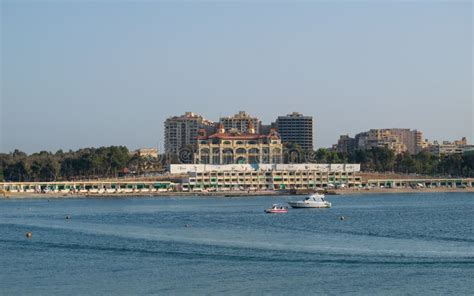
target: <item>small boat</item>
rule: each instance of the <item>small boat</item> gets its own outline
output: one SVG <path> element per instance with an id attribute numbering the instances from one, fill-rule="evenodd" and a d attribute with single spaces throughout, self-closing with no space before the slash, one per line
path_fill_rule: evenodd
<path id="1" fill-rule="evenodd" d="M 303 200 L 297 201 L 292 201 L 288 202 L 289 205 L 294 208 L 329 208 L 331 207 L 331 203 L 325 200 L 325 195 L 323 194 L 316 193 L 307 197 Z"/>
<path id="2" fill-rule="evenodd" d="M 286 207 L 284 207 L 280 204 L 273 204 L 272 207 L 265 210 L 265 213 L 286 213 L 288 212 L 288 208 Z"/>

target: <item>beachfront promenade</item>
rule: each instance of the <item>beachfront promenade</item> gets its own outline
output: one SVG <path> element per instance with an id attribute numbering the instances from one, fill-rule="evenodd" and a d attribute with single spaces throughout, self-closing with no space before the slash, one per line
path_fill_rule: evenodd
<path id="1" fill-rule="evenodd" d="M 149 180 L 115 180 L 69 181 L 47 182 L 4 182 L 0 183 L 0 193 L 7 194 L 50 194 L 107 195 L 155 194 L 158 195 L 173 192 L 177 193 L 190 191 L 204 193 L 208 191 L 201 188 L 188 189 L 183 187 L 181 183 L 177 182 L 161 180 L 157 181 Z M 405 189 L 430 189 L 442 191 L 445 190 L 449 191 L 453 189 L 474 189 L 474 178 L 417 178 L 415 179 L 378 179 L 362 180 L 360 186 L 352 189 L 383 189 L 388 191 L 390 189 L 396 190 Z M 229 190 L 208 190 L 214 192 L 219 191 L 223 192 L 236 191 L 246 192 L 252 189 L 241 185 L 240 187 Z M 339 189 L 344 191 L 345 187 L 339 188 L 336 185 L 317 189 Z M 284 191 L 295 189 L 300 189 L 300 186 L 291 186 Z M 267 189 L 266 192 L 273 192 L 277 193 L 279 190 Z"/>
<path id="2" fill-rule="evenodd" d="M 365 187 L 392 188 L 406 188 L 411 187 L 434 188 L 457 188 L 474 187 L 474 178 L 419 178 L 415 179 L 378 179 L 370 180 L 370 179 L 365 182 L 363 182 Z"/>
<path id="3" fill-rule="evenodd" d="M 61 193 L 66 194 L 70 193 L 87 194 L 107 194 L 118 193 L 163 192 L 172 191 L 176 183 L 169 181 L 129 180 L 117 180 L 113 181 L 109 180 L 104 181 L 96 180 L 91 181 L 69 181 L 47 182 L 6 182 L 0 183 L 0 191 L 14 193 Z"/>

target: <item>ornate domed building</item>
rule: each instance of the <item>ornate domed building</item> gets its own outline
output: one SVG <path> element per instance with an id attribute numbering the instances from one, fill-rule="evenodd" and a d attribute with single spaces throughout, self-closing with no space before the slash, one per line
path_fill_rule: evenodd
<path id="1" fill-rule="evenodd" d="M 197 138 L 197 143 L 196 152 L 194 155 L 194 163 L 199 164 L 248 164 L 261 163 L 265 164 L 274 163 L 282 163 L 282 144 L 279 134 L 273 129 L 267 134 L 256 134 L 255 129 L 252 122 L 249 122 L 247 132 L 243 133 L 237 130 L 232 130 L 226 131 L 223 124 L 221 123 L 216 133 L 208 136 L 206 130 L 201 129 Z"/>

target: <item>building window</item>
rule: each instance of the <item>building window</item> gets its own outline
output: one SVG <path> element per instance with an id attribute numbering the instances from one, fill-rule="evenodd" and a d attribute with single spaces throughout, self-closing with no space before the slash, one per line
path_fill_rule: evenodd
<path id="1" fill-rule="evenodd" d="M 242 156 L 241 156 L 237 158 L 236 163 L 239 164 L 246 164 L 247 162 L 246 163 L 246 158 Z"/>
<path id="2" fill-rule="evenodd" d="M 223 150 L 223 164 L 233 164 L 234 162 L 233 150 L 228 148 Z"/>
<path id="3" fill-rule="evenodd" d="M 246 154 L 246 149 L 242 148 L 238 148 L 236 151 L 236 154 Z"/>
<path id="4" fill-rule="evenodd" d="M 259 154 L 259 149 L 255 148 L 252 148 L 248 150 L 248 153 L 249 163 L 260 163 Z"/>

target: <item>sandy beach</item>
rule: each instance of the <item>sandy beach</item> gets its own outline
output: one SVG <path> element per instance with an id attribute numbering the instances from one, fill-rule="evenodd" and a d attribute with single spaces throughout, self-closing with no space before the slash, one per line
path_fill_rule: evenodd
<path id="1" fill-rule="evenodd" d="M 156 192 L 152 193 L 146 192 L 114 193 L 93 194 L 91 193 L 35 193 L 13 192 L 0 193 L 0 198 L 8 199 L 37 198 L 107 198 L 134 197 L 138 198 L 143 197 L 166 197 L 215 196 L 223 196 L 227 197 L 240 196 L 271 196 L 294 195 L 302 195 L 303 193 L 294 194 L 295 192 L 284 190 L 278 191 L 237 191 L 215 192 Z M 460 188 L 450 188 L 445 187 L 441 188 L 373 188 L 368 190 L 359 188 L 355 189 L 336 189 L 325 193 L 328 195 L 354 195 L 377 194 L 415 193 L 444 193 L 448 192 L 452 193 L 461 192 L 469 192 L 474 193 L 474 187 Z"/>
<path id="2" fill-rule="evenodd" d="M 410 188 L 373 188 L 369 190 L 361 189 L 341 189 L 335 190 L 336 194 L 342 195 L 361 194 L 383 194 L 406 193 L 446 193 L 469 192 L 474 193 L 474 187 L 460 188 L 447 188 L 418 188 L 414 189 Z"/>

